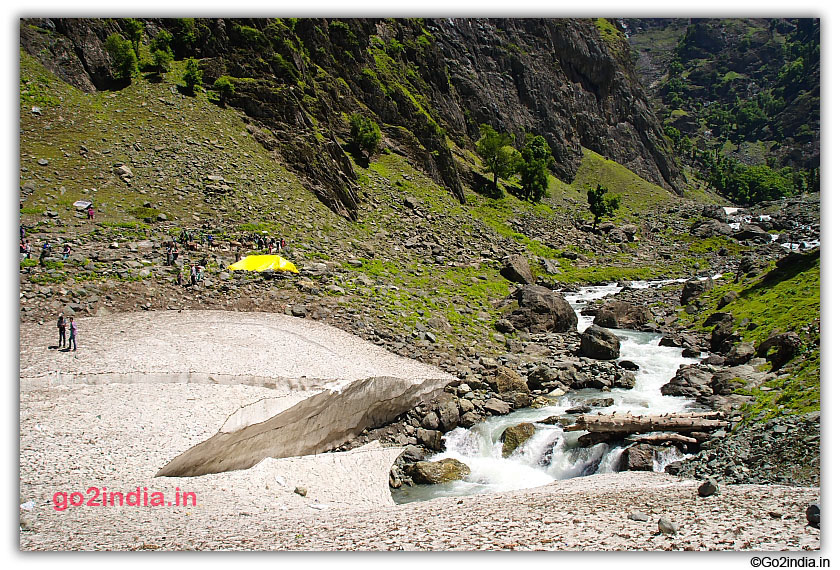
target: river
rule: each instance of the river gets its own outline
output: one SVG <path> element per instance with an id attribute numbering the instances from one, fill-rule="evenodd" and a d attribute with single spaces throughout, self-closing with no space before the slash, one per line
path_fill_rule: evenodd
<path id="1" fill-rule="evenodd" d="M 612 329 L 621 341 L 620 359 L 632 361 L 638 365 L 635 386 L 631 389 L 614 389 L 607 393 L 593 389 L 575 390 L 555 398 L 552 405 L 537 409 L 523 408 L 504 416 L 490 417 L 469 429 L 457 428 L 444 436 L 445 450 L 429 458 L 430 462 L 452 457 L 468 465 L 472 471 L 466 480 L 434 485 L 403 486 L 391 492 L 396 503 L 403 503 L 441 497 L 506 491 L 543 485 L 558 480 L 618 470 L 620 455 L 626 446 L 604 443 L 584 448 L 577 446 L 577 439 L 584 432 L 564 432 L 560 426 L 538 423 L 550 416 L 573 417 L 565 411 L 594 398 L 610 397 L 614 400 L 613 405 L 595 410 L 603 413 L 622 412 L 657 414 L 682 411 L 694 407 L 691 399 L 661 395 L 660 387 L 669 381 L 681 365 L 694 363 L 699 359 L 682 357 L 682 348 L 659 346 L 661 334 Z M 578 330 L 582 331 L 592 324 L 594 317 L 580 314 L 589 301 L 618 293 L 622 288 L 616 284 L 587 287 L 565 296 L 578 315 Z M 508 427 L 523 422 L 534 422 L 537 432 L 508 458 L 502 458 L 501 434 Z M 669 463 L 683 457 L 677 448 L 669 448 L 664 452 L 656 454 L 654 468 L 660 471 Z M 637 288 L 657 287 L 674 281 L 632 282 L 629 286 Z"/>

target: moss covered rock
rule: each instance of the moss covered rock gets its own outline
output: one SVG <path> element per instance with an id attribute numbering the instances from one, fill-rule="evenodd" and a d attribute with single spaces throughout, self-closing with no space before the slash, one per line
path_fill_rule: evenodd
<path id="1" fill-rule="evenodd" d="M 508 457 L 519 447 L 533 436 L 536 431 L 534 424 L 526 422 L 506 428 L 502 434 L 501 440 L 503 444 L 502 453 L 502 457 Z"/>
<path id="2" fill-rule="evenodd" d="M 470 474 L 470 467 L 454 458 L 447 458 L 439 461 L 420 461 L 411 466 L 410 470 L 410 474 L 414 482 L 422 484 L 437 484 L 456 480 L 463 479 Z"/>

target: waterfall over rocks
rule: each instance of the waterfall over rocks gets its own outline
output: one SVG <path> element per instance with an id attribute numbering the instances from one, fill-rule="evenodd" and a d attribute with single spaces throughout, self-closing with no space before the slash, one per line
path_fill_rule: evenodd
<path id="1" fill-rule="evenodd" d="M 636 363 L 635 382 L 630 388 L 612 388 L 607 399 L 601 390 L 593 388 L 578 389 L 552 399 L 552 404 L 538 409 L 523 408 L 506 415 L 492 416 L 468 429 L 459 427 L 443 436 L 443 451 L 429 458 L 430 462 L 451 457 L 469 466 L 471 473 L 462 480 L 435 485 L 404 486 L 391 492 L 396 502 L 401 503 L 439 497 L 506 491 L 543 485 L 558 480 L 628 469 L 628 449 L 633 467 L 663 472 L 667 465 L 685 457 L 678 447 L 646 444 L 628 444 L 617 441 L 598 441 L 597 437 L 578 431 L 565 432 L 561 425 L 574 418 L 569 412 L 580 412 L 584 407 L 595 413 L 663 414 L 685 411 L 694 404 L 688 397 L 663 395 L 660 390 L 675 374 L 680 366 L 698 362 L 697 358 L 684 357 L 680 346 L 660 346 L 661 334 L 592 326 L 593 316 L 580 315 L 582 309 L 592 300 L 617 293 L 622 288 L 614 284 L 581 288 L 578 292 L 566 294 L 564 299 L 574 310 L 578 332 L 600 329 L 621 344 L 612 358 Z M 527 379 L 529 385 L 550 385 L 553 379 L 544 370 L 536 369 Z M 517 440 L 515 448 L 510 444 L 512 429 L 524 424 L 529 424 L 528 436 Z M 658 283 L 634 282 L 629 285 L 636 288 L 656 287 Z"/>

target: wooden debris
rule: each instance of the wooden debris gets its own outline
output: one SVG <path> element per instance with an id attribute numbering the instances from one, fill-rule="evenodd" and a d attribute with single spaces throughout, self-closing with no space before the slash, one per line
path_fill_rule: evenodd
<path id="1" fill-rule="evenodd" d="M 725 427 L 728 423 L 720 418 L 724 416 L 719 412 L 689 412 L 676 414 L 665 414 L 657 416 L 635 416 L 627 413 L 609 415 L 599 414 L 585 414 L 578 417 L 575 423 L 565 428 L 566 431 L 582 431 L 610 433 L 615 435 L 667 431 L 681 432 L 704 431 Z"/>

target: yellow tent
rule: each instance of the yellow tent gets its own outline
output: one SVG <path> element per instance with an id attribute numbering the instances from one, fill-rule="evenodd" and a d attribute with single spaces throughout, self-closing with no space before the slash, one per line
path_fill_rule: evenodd
<path id="1" fill-rule="evenodd" d="M 227 267 L 231 270 L 242 270 L 263 272 L 264 271 L 289 271 L 295 273 L 299 272 L 293 263 L 278 255 L 250 255 Z"/>

